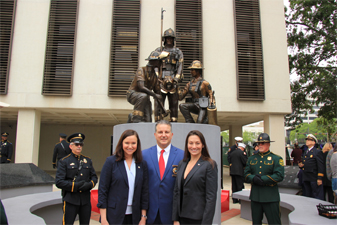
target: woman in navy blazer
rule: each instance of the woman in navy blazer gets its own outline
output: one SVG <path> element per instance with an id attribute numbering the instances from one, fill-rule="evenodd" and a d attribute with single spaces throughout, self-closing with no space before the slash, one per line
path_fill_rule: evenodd
<path id="1" fill-rule="evenodd" d="M 113 156 L 108 157 L 103 167 L 101 172 L 98 193 L 98 202 L 97 207 L 100 208 L 101 218 L 101 225 L 114 224 L 146 224 L 146 212 L 148 208 L 148 172 L 146 162 L 142 159 L 141 146 L 138 134 L 133 130 L 127 130 L 122 133 Z"/>
<path id="2" fill-rule="evenodd" d="M 174 221 L 174 225 L 185 224 L 212 224 L 215 211 L 216 202 L 217 198 L 218 176 L 217 164 L 210 157 L 206 143 L 203 134 L 197 130 L 193 130 L 188 133 L 185 144 L 185 148 L 184 159 L 179 164 L 174 191 L 172 220 Z"/>

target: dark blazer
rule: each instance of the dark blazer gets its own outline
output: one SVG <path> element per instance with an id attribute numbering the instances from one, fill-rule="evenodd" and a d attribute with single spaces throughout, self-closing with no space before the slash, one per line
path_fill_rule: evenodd
<path id="1" fill-rule="evenodd" d="M 216 162 L 214 160 L 214 169 L 209 161 L 204 161 L 201 157 L 192 169 L 187 176 L 184 183 L 183 192 L 185 193 L 181 193 L 181 184 L 184 173 L 186 167 L 188 162 L 181 161 L 178 166 L 177 176 L 174 190 L 173 207 L 172 217 L 173 221 L 179 221 L 179 218 L 182 217 L 197 220 L 202 220 L 201 224 L 212 224 L 213 218 L 214 216 L 217 198 L 218 178 L 218 171 Z M 182 205 L 181 204 L 181 199 L 183 200 Z"/>
<path id="2" fill-rule="evenodd" d="M 325 163 L 323 161 L 323 156 L 322 152 L 315 147 L 314 147 L 309 151 L 304 152 L 302 158 L 302 163 L 305 165 L 301 168 L 303 171 L 303 181 L 307 181 L 314 182 L 318 180 L 316 179 L 323 179 Z"/>
<path id="3" fill-rule="evenodd" d="M 57 143 L 54 148 L 53 157 L 53 161 L 52 159 L 53 164 L 56 164 L 56 158 L 58 162 L 59 161 L 64 157 L 70 154 L 71 153 L 71 149 L 69 147 L 69 143 L 67 141 L 63 140 L 62 141 Z"/>
<path id="4" fill-rule="evenodd" d="M 127 173 L 124 164 L 124 160 L 116 161 L 115 155 L 108 157 L 103 167 L 101 172 L 98 193 L 98 201 L 97 208 L 106 208 L 107 219 L 110 224 L 122 224 L 124 219 L 127 206 L 129 189 Z M 148 172 L 147 164 L 144 160 L 140 163 L 136 163 L 136 173 L 134 191 L 132 206 L 132 214 L 133 224 L 138 224 L 141 218 L 141 210 L 143 209 L 148 210 Z"/>
<path id="5" fill-rule="evenodd" d="M 160 179 L 159 166 L 157 152 L 157 144 L 148 149 L 142 151 L 143 159 L 147 162 L 149 174 L 149 193 L 151 193 L 149 200 L 149 209 L 147 215 L 147 223 L 149 224 L 153 223 L 159 210 L 161 222 L 164 224 L 172 224 L 172 210 L 173 192 L 176 179 L 176 171 L 179 162 L 183 159 L 184 151 L 175 147 L 171 145 L 170 153 L 162 180 Z"/>
<path id="6" fill-rule="evenodd" d="M 231 158 L 230 171 L 230 175 L 238 175 L 243 177 L 244 173 L 244 168 L 246 165 L 248 157 L 247 156 L 246 152 L 238 148 L 239 149 L 237 149 L 231 153 Z"/>

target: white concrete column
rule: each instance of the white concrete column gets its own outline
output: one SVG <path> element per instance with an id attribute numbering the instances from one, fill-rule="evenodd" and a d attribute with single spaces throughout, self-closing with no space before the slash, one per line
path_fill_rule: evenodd
<path id="1" fill-rule="evenodd" d="M 161 39 L 161 8 L 166 11 L 164 12 L 163 27 L 163 32 L 171 27 L 176 33 L 175 24 L 175 1 L 173 0 L 157 1 L 159 0 L 142 0 L 141 5 L 140 33 L 139 56 L 139 66 L 145 66 L 147 63 L 146 58 L 150 55 L 151 51 L 153 51 L 158 47 L 160 47 Z"/>
<path id="2" fill-rule="evenodd" d="M 17 133 L 16 144 L 16 148 L 15 163 L 33 163 L 38 166 L 39 142 L 40 136 L 41 112 L 33 109 L 22 109 L 18 111 Z"/>
<path id="3" fill-rule="evenodd" d="M 235 142 L 234 138 L 238 136 L 242 137 L 242 126 L 240 125 L 230 125 L 229 128 L 229 146 L 231 146 L 235 144 Z"/>
<path id="4" fill-rule="evenodd" d="M 274 153 L 279 155 L 283 157 L 284 161 L 285 159 L 285 140 L 284 119 L 284 115 L 274 115 L 270 114 L 264 116 L 264 132 L 268 134 L 273 142 L 271 144 L 270 150 Z"/>

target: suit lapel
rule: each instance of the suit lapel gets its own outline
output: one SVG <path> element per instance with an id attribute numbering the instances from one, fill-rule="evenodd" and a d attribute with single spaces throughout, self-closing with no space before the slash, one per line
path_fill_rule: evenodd
<path id="1" fill-rule="evenodd" d="M 152 161 L 158 177 L 160 179 L 159 165 L 157 153 L 157 146 L 153 146 L 150 153 Z"/>
<path id="2" fill-rule="evenodd" d="M 117 162 L 116 162 L 118 166 L 119 170 L 121 173 L 121 174 L 123 177 L 127 185 L 128 185 L 128 179 L 125 166 L 124 164 L 124 160 L 122 160 Z"/>
<path id="3" fill-rule="evenodd" d="M 177 177 L 178 187 L 180 191 L 181 185 L 181 179 L 183 178 L 185 169 L 187 164 L 187 162 L 182 162 L 180 169 L 177 171 Z"/>
<path id="4" fill-rule="evenodd" d="M 142 168 L 142 164 L 140 163 L 136 163 L 135 167 L 136 165 L 136 171 L 135 184 L 135 188 L 140 180 L 140 177 Z"/>
<path id="5" fill-rule="evenodd" d="M 166 176 L 169 172 L 170 171 L 173 169 L 172 167 L 174 160 L 176 157 L 177 153 L 177 149 L 171 145 L 171 147 L 168 160 L 166 165 L 164 174 L 163 176 L 163 180 L 164 180 Z M 158 172 L 159 170 L 159 164 L 158 166 Z"/>
<path id="6" fill-rule="evenodd" d="M 184 186 L 186 185 L 191 178 L 202 165 L 204 162 L 205 164 L 205 161 L 201 159 L 201 156 L 194 166 L 187 176 L 185 181 Z"/>

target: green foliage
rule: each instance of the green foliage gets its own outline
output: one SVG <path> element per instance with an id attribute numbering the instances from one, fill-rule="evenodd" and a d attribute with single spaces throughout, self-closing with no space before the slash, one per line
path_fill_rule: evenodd
<path id="1" fill-rule="evenodd" d="M 336 48 L 337 42 L 337 0 L 290 0 L 290 8 L 286 9 L 286 23 L 287 29 L 288 45 L 290 52 L 289 58 L 290 74 L 297 74 L 298 80 L 292 82 L 291 87 L 292 93 L 291 93 L 293 113 L 285 117 L 286 121 L 286 125 L 294 127 L 302 122 L 299 114 L 306 114 L 307 111 L 313 111 L 313 105 L 323 104 L 318 112 L 318 116 L 330 121 L 337 117 L 337 88 L 337 52 Z M 312 101 L 307 99 L 313 99 Z"/>
<path id="2" fill-rule="evenodd" d="M 243 143 L 247 143 L 251 142 L 251 144 L 256 141 L 257 138 L 259 134 L 256 134 L 252 132 L 244 131 L 243 134 Z"/>
<path id="3" fill-rule="evenodd" d="M 223 138 L 223 142 L 228 144 L 229 142 L 229 131 L 223 131 L 222 130 L 221 135 Z"/>
<path id="4" fill-rule="evenodd" d="M 300 143 L 305 143 L 305 139 L 307 134 L 313 134 L 317 138 L 319 142 L 325 142 L 327 141 L 327 137 L 329 136 L 326 130 L 326 126 L 322 126 L 322 125 L 319 118 L 318 118 L 313 121 L 311 124 L 303 123 L 299 125 L 293 130 L 290 133 L 289 139 L 293 142 L 297 141 L 296 140 Z"/>

